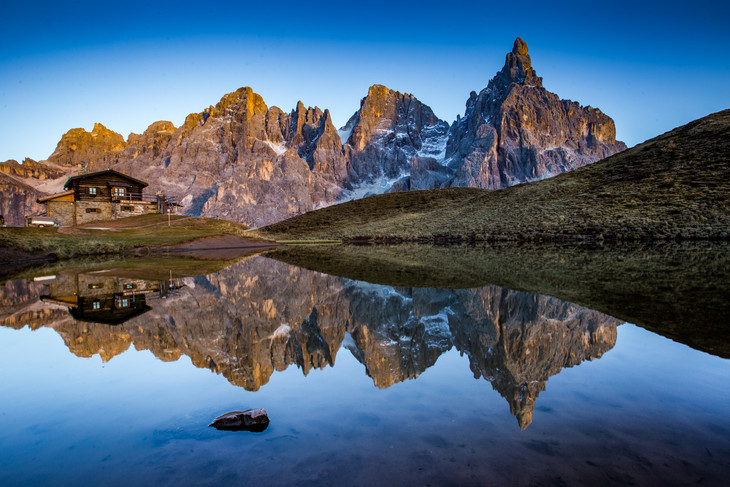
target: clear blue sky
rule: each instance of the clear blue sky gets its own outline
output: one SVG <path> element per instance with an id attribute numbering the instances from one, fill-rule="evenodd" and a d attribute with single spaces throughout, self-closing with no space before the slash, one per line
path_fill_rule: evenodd
<path id="1" fill-rule="evenodd" d="M 49 157 L 62 134 L 75 126 L 90 130 L 97 121 L 124 135 L 142 132 L 152 121 L 170 120 L 178 127 L 188 113 L 198 112 L 241 86 L 251 86 L 269 104 L 290 111 L 299 99 L 306 105 L 330 109 L 336 125 L 344 125 L 371 84 L 379 83 L 400 91 L 412 93 L 450 124 L 463 110 L 470 91 L 480 91 L 501 67 L 516 35 L 528 42 L 534 66 L 547 88 L 564 98 L 600 108 L 616 121 L 618 137 L 630 146 L 712 112 L 730 107 L 730 4 L 727 0 L 578 2 L 554 1 L 489 2 L 485 1 L 397 2 L 234 2 L 138 1 L 114 2 L 72 0 L 61 2 L 2 2 L 0 12 L 0 160 Z"/>

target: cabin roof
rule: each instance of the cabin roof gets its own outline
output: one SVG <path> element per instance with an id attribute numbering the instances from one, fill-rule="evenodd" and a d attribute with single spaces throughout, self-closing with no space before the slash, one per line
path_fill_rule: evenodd
<path id="1" fill-rule="evenodd" d="M 45 197 L 39 198 L 36 200 L 39 204 L 40 203 L 60 197 L 66 196 L 75 194 L 73 190 L 70 190 L 62 192 L 53 194 Z"/>
<path id="2" fill-rule="evenodd" d="M 74 181 L 107 174 L 111 175 L 115 175 L 122 178 L 132 181 L 143 186 L 144 187 L 148 186 L 148 183 L 127 175 L 111 169 L 106 170 L 98 171 L 70 177 L 64 185 L 64 189 L 69 189 Z"/>

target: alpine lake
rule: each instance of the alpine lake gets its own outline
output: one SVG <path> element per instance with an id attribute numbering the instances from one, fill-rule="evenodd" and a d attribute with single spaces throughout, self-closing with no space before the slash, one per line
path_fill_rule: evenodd
<path id="1" fill-rule="evenodd" d="M 626 246 L 286 246 L 245 255 L 239 252 L 64 262 L 11 270 L 0 286 L 0 486 L 93 485 L 283 485 L 543 485 L 730 485 L 730 246 L 706 242 Z M 208 426 L 220 414 L 264 407 L 271 422 L 263 431 L 224 431 Z"/>

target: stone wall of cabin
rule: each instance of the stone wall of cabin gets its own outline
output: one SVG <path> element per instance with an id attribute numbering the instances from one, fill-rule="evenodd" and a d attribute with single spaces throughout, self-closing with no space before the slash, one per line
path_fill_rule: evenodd
<path id="1" fill-rule="evenodd" d="M 140 279 L 124 278 L 116 278 L 115 283 L 115 291 L 127 294 L 135 294 L 149 292 L 159 292 L 161 288 L 161 284 L 160 281 L 153 281 Z"/>
<path id="2" fill-rule="evenodd" d="M 88 200 L 76 201 L 76 224 L 78 225 L 101 220 L 111 220 L 114 218 L 113 205 L 110 201 Z"/>
<path id="3" fill-rule="evenodd" d="M 139 201 L 134 201 L 130 202 L 125 201 L 112 204 L 113 218 L 116 219 L 152 213 L 157 213 L 157 204 Z"/>
<path id="4" fill-rule="evenodd" d="M 46 201 L 46 215 L 57 222 L 62 227 L 71 226 L 75 224 L 74 217 L 74 201 Z"/>
<path id="5" fill-rule="evenodd" d="M 108 295 L 112 295 L 116 292 L 115 285 L 115 278 L 112 276 L 107 276 L 99 274 L 89 274 L 81 273 L 77 275 L 78 289 L 78 295 L 85 297 L 99 297 Z"/>
<path id="6" fill-rule="evenodd" d="M 75 297 L 78 295 L 78 288 L 75 274 L 58 274 L 55 279 L 49 283 L 49 296 L 56 299 Z"/>

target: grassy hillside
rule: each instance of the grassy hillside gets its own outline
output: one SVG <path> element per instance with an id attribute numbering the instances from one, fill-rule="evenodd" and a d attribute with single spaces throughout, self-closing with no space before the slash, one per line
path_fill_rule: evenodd
<path id="1" fill-rule="evenodd" d="M 690 123 L 623 152 L 588 166 L 548 179 L 495 191 L 466 188 L 455 188 L 379 195 L 310 212 L 260 229 L 258 235 L 265 238 L 279 239 L 406 240 L 413 241 L 466 240 L 567 240 L 580 239 L 617 240 L 678 239 L 729 239 L 730 233 L 730 110 L 725 110 Z"/>
<path id="2" fill-rule="evenodd" d="M 111 254 L 132 250 L 136 248 L 172 245 L 200 238 L 221 235 L 232 235 L 243 236 L 247 227 L 234 222 L 205 218 L 190 218 L 179 216 L 172 217 L 170 226 L 166 215 L 144 215 L 108 222 L 94 222 L 93 228 L 75 227 L 61 229 L 14 227 L 0 228 L 0 262 L 35 257 L 47 257 L 66 258 L 84 255 Z"/>

